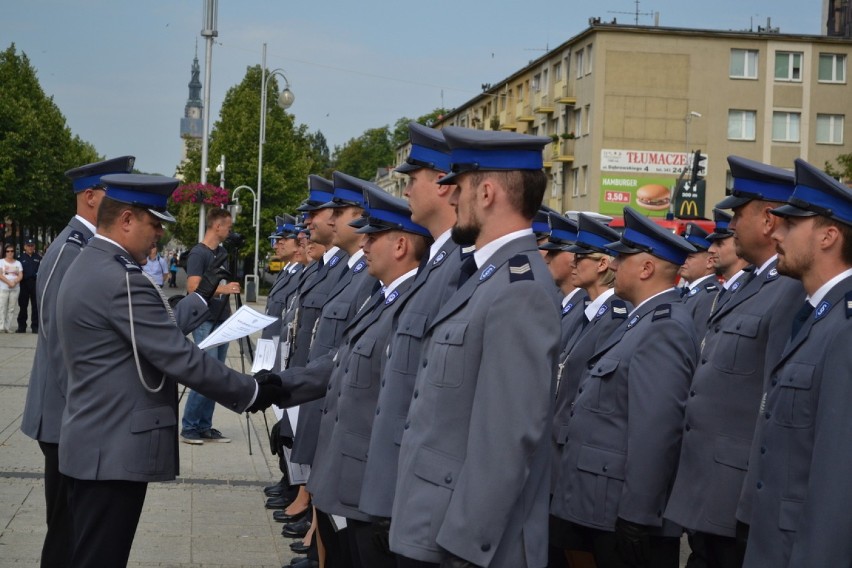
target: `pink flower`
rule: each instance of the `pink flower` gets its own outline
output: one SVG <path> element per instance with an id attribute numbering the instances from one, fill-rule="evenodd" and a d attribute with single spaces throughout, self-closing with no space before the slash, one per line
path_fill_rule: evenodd
<path id="1" fill-rule="evenodd" d="M 188 203 L 202 203 L 219 207 L 224 207 L 230 199 L 228 190 L 211 184 L 191 183 L 178 186 L 174 191 L 171 197 L 172 202 L 177 204 Z"/>

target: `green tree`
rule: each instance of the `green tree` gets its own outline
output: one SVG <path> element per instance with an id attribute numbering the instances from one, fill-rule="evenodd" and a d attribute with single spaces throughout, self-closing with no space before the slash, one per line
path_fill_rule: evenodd
<path id="1" fill-rule="evenodd" d="M 451 110 L 443 108 L 436 108 L 436 109 L 415 119 L 404 117 L 397 120 L 394 126 L 392 137 L 392 144 L 394 148 L 399 146 L 408 142 L 409 138 L 408 124 L 413 121 L 423 125 L 431 127 Z"/>
<path id="2" fill-rule="evenodd" d="M 391 134 L 388 126 L 366 130 L 361 136 L 351 139 L 341 147 L 335 147 L 333 161 L 335 169 L 356 177 L 367 180 L 374 179 L 377 168 L 391 166 L 394 160 L 394 151 L 391 142 Z"/>
<path id="3" fill-rule="evenodd" d="M 852 181 L 852 153 L 839 155 L 835 160 L 838 167 L 836 167 L 829 162 L 825 162 L 825 171 L 827 174 L 839 179 L 845 183 Z"/>
<path id="4" fill-rule="evenodd" d="M 261 198 L 260 259 L 271 249 L 266 238 L 275 228 L 274 217 L 285 212 L 293 212 L 306 194 L 307 174 L 323 167 L 321 146 L 325 146 L 324 137 L 310 134 L 305 125 L 296 125 L 294 116 L 277 106 L 278 84 L 275 75 L 267 79 L 266 135 L 264 144 Z M 229 191 L 244 184 L 257 192 L 258 149 L 260 125 L 260 104 L 261 70 L 259 65 L 248 68 L 242 82 L 228 90 L 223 102 L 219 118 L 213 126 L 209 140 L 208 163 L 216 164 L 220 155 L 226 156 L 225 180 Z M 198 213 L 196 204 L 176 206 L 179 223 L 175 228 L 175 237 L 189 247 L 197 241 Z M 255 231 L 251 221 L 251 193 L 243 189 L 239 195 L 243 210 L 233 229 L 247 237 L 240 254 L 253 256 Z M 188 153 L 188 161 L 181 169 L 186 182 L 200 181 L 201 143 L 190 146 Z M 218 175 L 213 171 L 208 176 L 208 183 L 218 183 Z"/>
<path id="5" fill-rule="evenodd" d="M 25 53 L 18 54 L 12 43 L 9 48 L 0 53 L 0 218 L 10 219 L 22 234 L 27 233 L 45 239 L 62 229 L 74 212 L 74 199 L 64 172 L 73 167 L 100 159 L 92 146 L 72 134 L 52 97 L 48 97 L 41 88 L 35 71 Z"/>

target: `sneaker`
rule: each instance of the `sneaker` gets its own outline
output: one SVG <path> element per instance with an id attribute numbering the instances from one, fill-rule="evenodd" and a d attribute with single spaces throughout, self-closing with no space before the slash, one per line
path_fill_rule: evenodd
<path id="1" fill-rule="evenodd" d="M 211 428 L 207 430 L 200 433 L 200 438 L 205 442 L 230 443 L 232 440 L 222 435 L 221 432 L 214 428 Z"/>
<path id="2" fill-rule="evenodd" d="M 181 442 L 194 445 L 200 445 L 204 443 L 204 441 L 199 433 L 194 431 L 188 432 L 183 432 L 180 434 Z"/>

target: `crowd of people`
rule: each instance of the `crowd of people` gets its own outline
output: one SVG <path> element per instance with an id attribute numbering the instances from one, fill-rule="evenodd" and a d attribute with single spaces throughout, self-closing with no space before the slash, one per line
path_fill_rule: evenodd
<path id="1" fill-rule="evenodd" d="M 215 326 L 215 298 L 240 292 L 215 261 L 193 263 L 186 296 L 173 311 L 142 266 L 170 216 L 165 203 L 177 180 L 128 174 L 129 157 L 69 171 L 77 194 L 78 214 L 42 262 L 53 277 L 37 281 L 43 320 L 23 423 L 24 433 L 38 440 L 45 457 L 48 532 L 43 553 L 75 567 L 126 565 L 148 482 L 172 479 L 178 472 L 177 382 L 234 411 L 262 411 L 274 404 L 278 420 L 269 439 L 283 476 L 263 491 L 297 557 L 290 566 L 340 568 L 678 567 L 683 534 L 690 544 L 689 567 L 841 566 L 852 562 L 849 474 L 852 455 L 841 440 L 852 430 L 847 340 L 852 314 L 852 190 L 801 159 L 789 170 L 731 155 L 732 191 L 715 209 L 712 233 L 693 223 L 679 236 L 627 206 L 622 233 L 611 228 L 607 217 L 587 212 L 569 216 L 541 206 L 548 179 L 541 168 L 546 137 L 451 127 L 440 130 L 410 124 L 411 153 L 397 171 L 408 176 L 404 200 L 343 172 L 308 178 L 308 195 L 295 215 L 281 215 L 272 238 L 275 254 L 285 264 L 268 294 L 266 312 L 277 319 L 261 335 L 276 345 L 273 367 L 248 378 L 185 339 L 188 332 Z M 212 258 L 231 227 L 215 209 L 208 216 L 203 256 Z M 181 440 L 201 444 L 214 440 L 192 427 L 185 415 Z"/>

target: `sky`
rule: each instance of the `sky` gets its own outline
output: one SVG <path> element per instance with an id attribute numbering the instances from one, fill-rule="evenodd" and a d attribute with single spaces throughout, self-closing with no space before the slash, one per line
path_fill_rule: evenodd
<path id="1" fill-rule="evenodd" d="M 653 13 L 658 11 L 660 26 L 743 31 L 770 22 L 783 33 L 821 34 L 822 0 L 716 0 L 702 4 L 672 0 L 537 0 L 427 0 L 417 3 L 382 0 L 218 0 L 217 36 L 211 60 L 210 122 L 212 128 L 227 90 L 241 82 L 248 67 L 261 64 L 262 44 L 267 43 L 267 69 L 282 69 L 296 98 L 289 112 L 310 131 L 322 131 L 331 149 L 371 128 L 393 125 L 400 117 L 416 118 L 439 107 L 454 108 L 481 93 L 482 83 L 496 83 L 585 29 L 591 16 L 633 24 L 638 5 L 639 24 L 653 25 Z M 92 144 L 105 157 L 133 154 L 139 171 L 172 175 L 181 157 L 180 121 L 184 113 L 193 58 L 197 51 L 204 81 L 206 44 L 201 36 L 203 0 L 4 0 L 0 13 L 0 49 L 13 44 L 29 57 L 45 93 L 53 97 L 73 133 Z M 220 159 L 210 156 L 211 172 Z"/>

